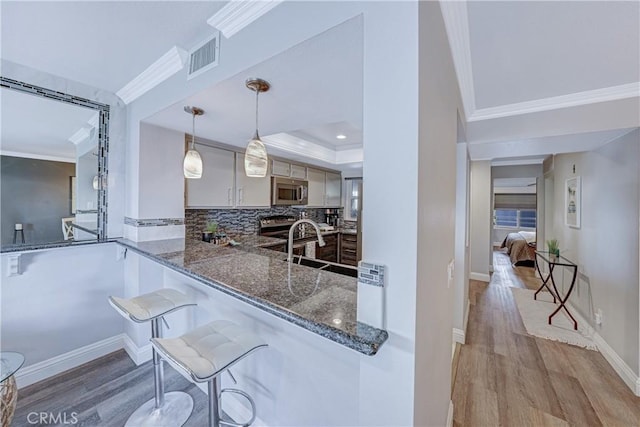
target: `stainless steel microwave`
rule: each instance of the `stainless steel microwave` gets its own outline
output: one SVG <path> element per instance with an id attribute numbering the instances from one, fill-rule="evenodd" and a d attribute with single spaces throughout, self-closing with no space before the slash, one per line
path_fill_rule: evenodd
<path id="1" fill-rule="evenodd" d="M 279 177 L 272 177 L 272 205 L 307 205 L 308 201 L 308 181 Z"/>

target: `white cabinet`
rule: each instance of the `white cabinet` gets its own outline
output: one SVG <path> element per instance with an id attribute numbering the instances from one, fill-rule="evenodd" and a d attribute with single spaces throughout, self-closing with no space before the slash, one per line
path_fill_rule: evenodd
<path id="1" fill-rule="evenodd" d="M 325 206 L 332 207 L 340 207 L 342 203 L 341 197 L 342 181 L 341 175 L 336 173 L 326 172 L 325 191 Z"/>
<path id="2" fill-rule="evenodd" d="M 272 163 L 271 174 L 277 176 L 289 177 L 291 173 L 291 164 L 287 162 L 283 162 L 278 160 L 272 160 Z"/>
<path id="3" fill-rule="evenodd" d="M 270 207 L 271 203 L 270 190 L 270 185 L 271 181 L 269 175 L 262 178 L 250 177 L 246 176 L 244 168 L 244 153 L 236 153 L 236 207 Z"/>
<path id="4" fill-rule="evenodd" d="M 325 185 L 326 173 L 323 171 L 311 168 L 307 168 L 308 192 L 308 202 L 307 206 L 312 207 L 323 207 L 325 199 Z"/>
<path id="5" fill-rule="evenodd" d="M 306 179 L 307 177 L 307 168 L 304 166 L 299 165 L 291 164 L 290 176 L 293 178 L 300 179 Z"/>
<path id="6" fill-rule="evenodd" d="M 340 207 L 342 204 L 341 196 L 342 182 L 341 175 L 338 173 L 327 172 L 311 168 L 307 168 L 308 190 L 308 207 Z"/>
<path id="7" fill-rule="evenodd" d="M 287 162 L 276 160 L 272 160 L 271 167 L 271 174 L 275 176 L 289 177 L 297 179 L 306 179 L 307 177 L 306 167 L 301 165 L 293 164 Z"/>
<path id="8" fill-rule="evenodd" d="M 186 207 L 232 207 L 234 202 L 233 198 L 234 180 L 234 170 L 235 154 L 234 152 L 202 145 L 197 147 L 203 162 L 203 173 L 201 179 L 186 179 Z"/>

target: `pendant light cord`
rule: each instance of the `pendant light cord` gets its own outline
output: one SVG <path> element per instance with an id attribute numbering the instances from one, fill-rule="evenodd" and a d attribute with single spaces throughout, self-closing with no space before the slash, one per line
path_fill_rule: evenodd
<path id="1" fill-rule="evenodd" d="M 195 117 L 196 115 L 194 110 L 192 113 L 192 140 L 191 149 L 194 150 L 195 150 Z"/>
<path id="2" fill-rule="evenodd" d="M 255 113 L 256 119 L 256 124 L 255 139 L 259 139 L 258 130 L 258 109 L 259 95 L 260 91 L 258 87 L 256 90 L 256 115 Z"/>

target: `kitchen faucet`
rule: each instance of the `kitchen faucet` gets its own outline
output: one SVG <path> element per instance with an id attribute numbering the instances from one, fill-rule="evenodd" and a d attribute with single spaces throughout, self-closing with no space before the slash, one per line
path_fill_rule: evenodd
<path id="1" fill-rule="evenodd" d="M 314 221 L 304 218 L 306 219 L 301 219 L 297 221 L 292 224 L 289 230 L 288 243 L 288 254 L 287 261 L 290 269 L 291 264 L 293 257 L 293 235 L 298 225 L 302 223 L 309 223 L 314 227 L 318 237 L 318 243 L 320 247 L 325 246 L 325 242 L 322 236 L 318 225 Z"/>

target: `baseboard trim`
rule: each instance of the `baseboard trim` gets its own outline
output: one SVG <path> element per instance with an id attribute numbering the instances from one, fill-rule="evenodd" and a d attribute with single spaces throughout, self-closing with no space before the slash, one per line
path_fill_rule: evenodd
<path id="1" fill-rule="evenodd" d="M 458 328 L 453 328 L 452 337 L 454 342 L 460 343 L 461 344 L 465 344 L 465 331 L 462 330 Z"/>
<path id="2" fill-rule="evenodd" d="M 450 401 L 449 406 L 446 424 L 446 427 L 453 427 L 453 410 L 454 408 L 453 403 L 454 402 Z"/>
<path id="3" fill-rule="evenodd" d="M 123 339 L 124 349 L 127 353 L 133 362 L 138 366 L 152 359 L 152 347 L 150 343 L 142 347 L 138 347 L 130 338 L 127 334 L 123 334 Z"/>
<path id="4" fill-rule="evenodd" d="M 469 279 L 474 280 L 481 281 L 489 283 L 490 282 L 490 278 L 489 274 L 482 273 L 470 272 L 469 277 Z"/>
<path id="5" fill-rule="evenodd" d="M 25 387 L 81 365 L 97 358 L 101 357 L 118 350 L 124 348 L 124 334 L 120 334 L 88 345 L 20 369 L 15 376 L 18 388 Z"/>
<path id="6" fill-rule="evenodd" d="M 570 310 L 576 319 L 581 324 L 586 325 L 586 331 L 592 338 L 598 349 L 603 356 L 622 380 L 632 391 L 636 396 L 640 396 L 640 376 L 636 375 L 632 368 L 627 365 L 624 361 L 617 353 L 580 313 L 573 304 L 568 303 Z"/>

